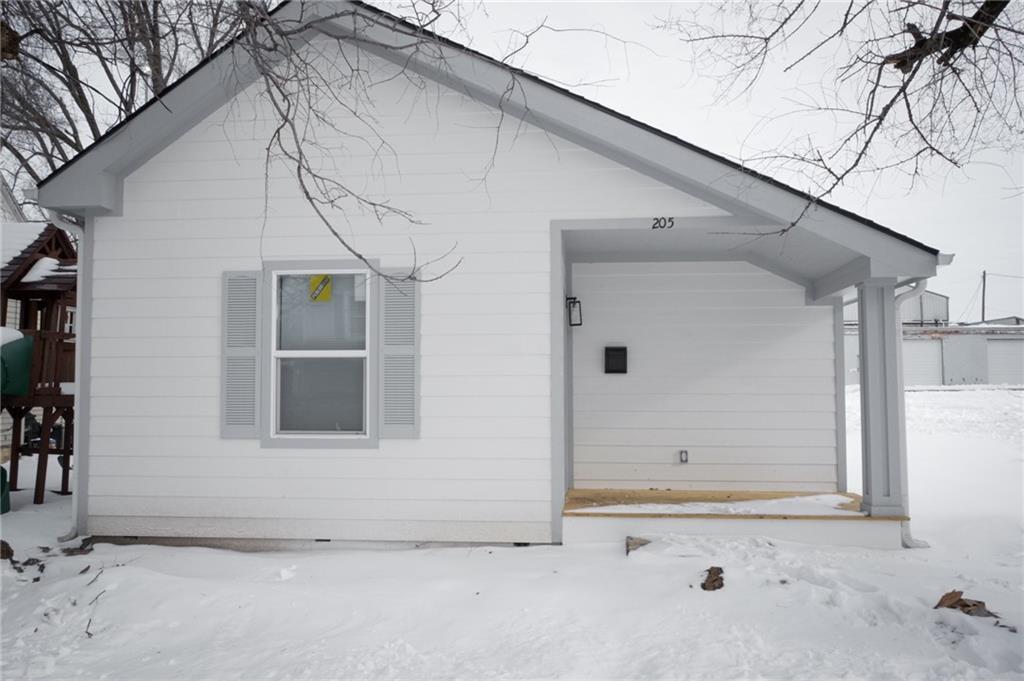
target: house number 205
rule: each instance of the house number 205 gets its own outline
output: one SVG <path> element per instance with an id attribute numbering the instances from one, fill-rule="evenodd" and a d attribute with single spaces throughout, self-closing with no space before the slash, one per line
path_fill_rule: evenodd
<path id="1" fill-rule="evenodd" d="M 670 229 L 674 227 L 674 217 L 656 217 L 652 219 L 652 229 Z"/>

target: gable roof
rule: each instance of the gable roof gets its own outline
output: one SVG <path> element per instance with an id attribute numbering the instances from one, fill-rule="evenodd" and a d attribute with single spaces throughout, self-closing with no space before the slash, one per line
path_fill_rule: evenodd
<path id="1" fill-rule="evenodd" d="M 42 258 L 58 256 L 65 261 L 75 260 L 76 255 L 74 246 L 64 232 L 51 224 L 43 222 L 11 223 L 4 222 L 2 226 L 3 243 L 2 248 L 2 269 L 0 269 L 0 281 L 6 293 L 11 287 L 20 283 Z M 75 273 L 62 266 L 47 276 L 41 277 L 40 281 L 51 280 L 51 283 L 60 280 L 60 286 L 66 289 L 67 279 L 74 286 Z"/>
<path id="2" fill-rule="evenodd" d="M 3 280 L 6 281 L 8 270 L 12 263 L 32 247 L 36 245 L 37 240 L 43 239 L 45 230 L 49 223 L 43 222 L 4 222 L 2 226 L 2 247 L 0 247 L 0 260 L 2 260 Z"/>
<path id="3" fill-rule="evenodd" d="M 364 28 L 325 20 L 318 31 L 342 39 L 358 35 L 362 49 L 397 63 L 501 109 L 717 205 L 734 214 L 756 215 L 762 222 L 776 227 L 790 224 L 801 214 L 800 225 L 816 224 L 829 237 L 845 236 L 842 230 L 853 225 L 910 247 L 932 263 L 945 264 L 946 257 L 934 248 L 887 227 L 744 166 L 484 54 L 419 27 L 361 0 L 346 0 L 368 22 Z M 230 53 L 237 44 L 237 37 L 198 65 L 162 93 L 107 132 L 39 185 L 39 205 L 85 215 L 119 213 L 123 178 L 256 79 L 254 70 L 244 54 Z M 306 21 L 337 13 L 338 3 L 305 3 L 287 0 L 270 12 L 281 20 L 302 16 Z M 435 42 L 445 53 L 434 59 L 402 46 L 409 41 L 395 40 L 399 28 Z M 875 238 L 872 245 L 877 253 L 885 246 Z M 509 76 L 516 82 L 510 97 L 508 90 Z M 809 201 L 813 208 L 803 215 Z"/>

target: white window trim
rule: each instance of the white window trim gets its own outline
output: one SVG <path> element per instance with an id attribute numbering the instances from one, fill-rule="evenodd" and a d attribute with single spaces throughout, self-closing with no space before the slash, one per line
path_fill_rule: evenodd
<path id="1" fill-rule="evenodd" d="M 379 369 L 381 349 L 379 340 L 380 302 L 374 272 L 363 264 L 353 261 L 299 261 L 271 262 L 264 263 L 264 289 L 265 293 L 263 335 L 267 349 L 259 354 L 266 389 L 262 401 L 261 438 L 263 447 L 366 448 L 377 448 L 379 436 Z M 277 348 L 279 338 L 277 326 L 279 311 L 278 290 L 281 275 L 329 274 L 334 275 L 356 274 L 365 276 L 366 292 L 366 342 L 364 350 L 281 350 Z M 279 431 L 279 402 L 278 387 L 279 359 L 290 357 L 344 357 L 365 358 L 364 381 L 364 432 L 301 432 Z"/>

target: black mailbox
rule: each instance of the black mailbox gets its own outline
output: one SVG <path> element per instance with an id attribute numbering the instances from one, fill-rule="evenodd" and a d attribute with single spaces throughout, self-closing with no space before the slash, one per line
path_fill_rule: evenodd
<path id="1" fill-rule="evenodd" d="M 605 349 L 605 365 L 604 370 L 606 374 L 623 374 L 627 373 L 627 348 L 623 346 L 607 346 Z"/>

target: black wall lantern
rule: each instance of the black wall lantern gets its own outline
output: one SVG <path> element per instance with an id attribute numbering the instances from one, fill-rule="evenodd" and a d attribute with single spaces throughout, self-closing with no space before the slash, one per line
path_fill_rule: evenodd
<path id="1" fill-rule="evenodd" d="M 581 301 L 575 297 L 566 297 L 566 305 L 568 313 L 569 327 L 578 327 L 583 325 Z"/>

